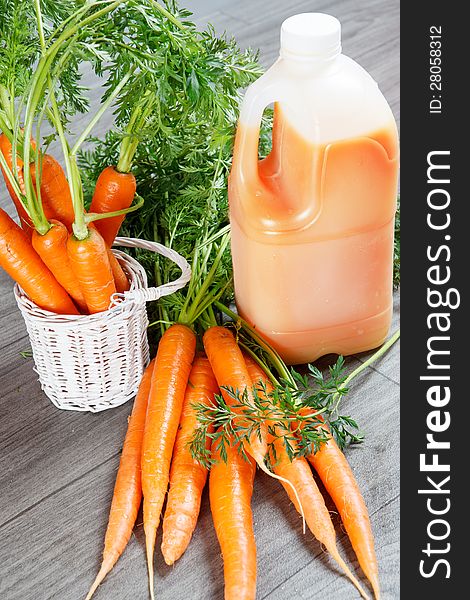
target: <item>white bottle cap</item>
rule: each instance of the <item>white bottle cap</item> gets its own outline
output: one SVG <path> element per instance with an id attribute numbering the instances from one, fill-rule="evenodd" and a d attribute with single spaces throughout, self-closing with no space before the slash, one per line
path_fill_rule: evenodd
<path id="1" fill-rule="evenodd" d="M 290 17 L 283 22 L 281 28 L 281 46 L 280 53 L 281 57 L 286 58 L 313 60 L 326 60 L 331 59 L 341 53 L 341 24 L 335 17 L 322 13 L 302 13 Z"/>

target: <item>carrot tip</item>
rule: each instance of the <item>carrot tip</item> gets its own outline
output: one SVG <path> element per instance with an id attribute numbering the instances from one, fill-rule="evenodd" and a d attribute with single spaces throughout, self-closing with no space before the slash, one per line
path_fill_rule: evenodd
<path id="1" fill-rule="evenodd" d="M 364 589 L 357 578 L 353 574 L 335 547 L 331 548 L 326 547 L 328 551 L 332 557 L 343 570 L 345 574 L 351 582 L 357 589 L 361 595 L 365 600 L 371 600 L 369 595 Z"/>
<path id="2" fill-rule="evenodd" d="M 105 563 L 103 562 L 97 575 L 85 599 L 86 600 L 90 600 L 98 587 L 112 568 L 112 564 Z"/>
<path id="3" fill-rule="evenodd" d="M 148 569 L 149 585 L 149 591 L 151 600 L 155 600 L 154 591 L 154 583 L 153 560 L 155 540 L 156 532 L 155 528 L 145 530 L 145 526 L 144 529 L 146 536 L 146 552 Z"/>
<path id="4" fill-rule="evenodd" d="M 288 485 L 292 490 L 294 494 L 298 504 L 300 513 L 302 518 L 303 528 L 303 533 L 305 536 L 306 530 L 306 523 L 305 516 L 302 504 L 300 498 L 296 489 L 292 482 L 285 478 L 270 471 L 261 459 L 259 460 L 255 458 L 256 461 L 260 469 L 269 476 L 282 482 Z"/>
<path id="5" fill-rule="evenodd" d="M 167 565 L 172 566 L 180 556 L 175 550 L 176 549 L 172 548 L 167 544 L 162 543 L 161 547 L 161 551 L 165 562 Z"/>
<path id="6" fill-rule="evenodd" d="M 169 532 L 164 530 L 163 534 L 163 538 L 161 546 L 161 551 L 166 564 L 170 566 L 174 564 L 185 552 L 189 544 L 191 537 L 186 531 L 182 531 L 179 529 L 175 529 Z"/>

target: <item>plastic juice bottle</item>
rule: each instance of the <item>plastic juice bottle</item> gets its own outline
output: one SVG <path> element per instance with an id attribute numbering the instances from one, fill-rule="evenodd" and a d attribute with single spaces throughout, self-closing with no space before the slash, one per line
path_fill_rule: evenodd
<path id="1" fill-rule="evenodd" d="M 247 90 L 239 119 L 229 184 L 229 196 L 235 292 L 238 312 L 273 344 L 287 363 L 305 363 L 328 353 L 350 354 L 378 347 L 386 337 L 391 323 L 394 220 L 397 191 L 398 147 L 397 128 L 389 106 L 371 76 L 355 62 L 341 53 L 340 24 L 336 18 L 319 12 L 292 16 L 282 24 L 280 57 L 274 65 Z M 274 120 L 271 152 L 264 160 L 258 160 L 259 129 L 264 108 L 274 102 Z"/>

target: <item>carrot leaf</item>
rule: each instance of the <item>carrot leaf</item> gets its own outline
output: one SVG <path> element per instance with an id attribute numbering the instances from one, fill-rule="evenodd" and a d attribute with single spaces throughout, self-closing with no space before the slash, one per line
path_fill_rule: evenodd
<path id="1" fill-rule="evenodd" d="M 254 386 L 251 400 L 246 389 L 242 393 L 229 387 L 221 388 L 232 399 L 229 405 L 222 395 L 216 395 L 214 405 L 198 405 L 194 407 L 198 416 L 199 426 L 190 444 L 190 450 L 193 457 L 206 466 L 210 466 L 212 460 L 208 451 L 207 439 L 214 440 L 223 461 L 227 445 L 238 445 L 243 448 L 255 434 L 261 439 L 262 426 L 269 421 L 270 442 L 267 461 L 273 466 L 277 460 L 274 442 L 281 437 L 287 453 L 291 460 L 298 456 L 304 456 L 316 451 L 333 435 L 342 449 L 348 444 L 361 442 L 364 437 L 357 431 L 358 425 L 351 417 L 337 414 L 338 398 L 347 394 L 347 389 L 343 385 L 346 378 L 343 357 L 339 357 L 335 364 L 329 367 L 327 379 L 316 366 L 309 365 L 309 377 L 291 369 L 292 380 L 280 380 L 270 392 L 264 383 Z M 210 427 L 214 428 L 213 433 L 209 432 Z"/>

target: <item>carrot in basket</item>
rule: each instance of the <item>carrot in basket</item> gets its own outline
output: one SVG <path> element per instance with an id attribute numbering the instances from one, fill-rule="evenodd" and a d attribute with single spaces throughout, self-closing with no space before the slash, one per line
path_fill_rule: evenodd
<path id="1" fill-rule="evenodd" d="M 117 292 L 122 293 L 129 290 L 130 286 L 129 281 L 118 260 L 109 247 L 107 249 L 108 257 L 113 275 L 114 280 Z"/>
<path id="2" fill-rule="evenodd" d="M 198 427 L 197 412 L 194 406 L 212 404 L 214 396 L 218 391 L 218 386 L 207 358 L 202 355 L 195 358 L 191 371 L 185 395 L 181 419 L 173 453 L 170 475 L 170 484 L 163 524 L 163 537 L 161 549 L 166 563 L 171 565 L 180 558 L 187 548 L 196 525 L 199 513 L 202 493 L 207 477 L 207 469 L 192 457 L 188 445 Z"/>
<path id="3" fill-rule="evenodd" d="M 247 461 L 235 446 L 227 446 L 227 463 L 222 460 L 216 448 L 218 442 L 214 441 L 212 445 L 213 457 L 215 461 L 211 468 L 209 478 L 210 507 L 217 536 L 221 548 L 224 564 L 225 600 L 255 600 L 256 594 L 256 547 L 253 528 L 253 521 L 251 507 L 251 500 L 256 467 L 255 463 L 250 456 Z"/>
<path id="4" fill-rule="evenodd" d="M 8 191 L 17 211 L 20 221 L 22 229 L 27 233 L 28 237 L 31 237 L 33 229 L 33 224 L 22 203 L 15 192 L 2 165 L 1 169 Z M 12 145 L 6 134 L 2 133 L 0 136 L 0 150 L 11 172 L 13 173 Z M 17 157 L 17 178 L 21 190 L 24 194 L 23 163 L 19 157 Z"/>
<path id="5" fill-rule="evenodd" d="M 145 533 L 150 595 L 154 599 L 153 582 L 153 558 L 156 534 L 160 520 L 160 516 L 168 485 L 171 459 L 183 405 L 187 385 L 195 352 L 196 336 L 188 326 L 177 323 L 168 328 L 162 336 L 159 344 L 153 372 L 144 435 L 142 453 L 143 523 Z"/>
<path id="6" fill-rule="evenodd" d="M 70 189 L 64 170 L 58 161 L 52 156 L 48 154 L 42 154 L 40 158 L 41 173 L 40 182 L 40 197 L 44 208 L 44 212 L 48 220 L 56 219 L 62 222 L 70 232 L 74 218 L 74 213 Z M 31 177 L 35 188 L 37 189 L 36 170 L 36 163 L 31 163 Z"/>
<path id="7" fill-rule="evenodd" d="M 69 257 L 71 268 L 81 287 L 88 309 L 91 314 L 104 311 L 108 309 L 111 297 L 116 291 L 113 275 L 109 260 L 107 247 L 102 237 L 94 227 L 89 227 L 87 236 L 80 240 L 72 234 L 69 235 L 67 243 L 67 252 Z"/>
<path id="8" fill-rule="evenodd" d="M 26 234 L 11 218 L 4 210 L 0 208 L 0 265 L 22 288 L 31 300 L 44 309 L 61 314 L 79 314 L 71 299 L 65 290 L 57 281 L 32 246 Z"/>
<path id="9" fill-rule="evenodd" d="M 142 498 L 141 479 L 141 455 L 143 434 L 154 362 L 153 360 L 144 372 L 129 420 L 120 460 L 105 538 L 105 542 L 102 563 L 98 574 L 85 599 L 90 600 L 97 588 L 114 566 L 129 541 L 135 522 Z"/>
<path id="10" fill-rule="evenodd" d="M 336 545 L 336 536 L 334 527 L 323 497 L 314 479 L 310 468 L 306 459 L 302 457 L 296 457 L 291 462 L 282 438 L 277 430 L 278 437 L 273 440 L 276 462 L 273 470 L 291 483 L 297 492 L 301 502 L 308 527 L 315 537 L 326 549 L 342 569 L 346 575 L 358 590 L 363 598 L 369 597 L 357 579 L 352 573 L 340 555 Z M 249 356 L 245 354 L 246 366 L 255 385 L 261 385 L 258 392 L 261 398 L 265 393 L 270 394 L 273 389 L 271 382 L 261 367 Z M 300 512 L 298 499 L 292 492 L 291 487 L 281 482 L 295 507 Z M 295 444 L 291 440 L 291 444 L 295 452 Z"/>
<path id="11" fill-rule="evenodd" d="M 54 157 L 48 154 L 43 154 L 40 158 L 41 167 L 40 190 L 40 196 L 45 216 L 48 220 L 57 219 L 64 223 L 70 231 L 74 216 L 69 185 L 62 167 Z M 28 232 L 32 233 L 33 225 L 21 202 L 12 188 L 7 176 L 2 169 L 7 187 L 19 215 L 23 228 Z M 0 149 L 11 171 L 13 170 L 12 145 L 7 136 L 3 132 L 0 136 Z M 24 193 L 23 160 L 17 155 L 17 177 L 20 188 Z M 32 161 L 30 170 L 33 186 L 37 190 L 36 169 L 36 163 Z M 35 142 L 31 139 L 31 148 L 36 149 Z"/>
<path id="12" fill-rule="evenodd" d="M 308 460 L 315 469 L 332 499 L 340 515 L 347 533 L 362 569 L 372 586 L 376 599 L 380 599 L 380 591 L 377 560 L 374 547 L 374 540 L 367 508 L 351 468 L 344 455 L 332 436 L 326 443 L 322 444 L 317 452 L 308 456 Z M 327 429 L 326 425 L 320 427 Z"/>
<path id="13" fill-rule="evenodd" d="M 109 246 L 107 246 L 107 253 L 113 276 L 117 292 L 122 293 L 130 289 L 130 284 L 128 279 L 121 265 Z M 96 223 L 92 222 L 88 225 L 90 229 L 95 228 L 99 231 L 97 228 Z"/>
<path id="14" fill-rule="evenodd" d="M 103 213 L 112 212 L 130 207 L 136 192 L 136 181 L 134 175 L 129 172 L 119 172 L 115 166 L 108 166 L 101 173 L 98 178 L 90 207 L 90 212 L 97 213 Z M 106 242 L 108 246 L 112 245 L 124 219 L 124 215 L 121 215 L 97 221 L 96 226 Z"/>
<path id="15" fill-rule="evenodd" d="M 43 261 L 50 270 L 56 279 L 70 295 L 82 313 L 87 313 L 88 310 L 84 295 L 78 281 L 71 268 L 70 261 L 67 251 L 67 246 L 68 232 L 66 226 L 58 220 L 52 220 L 50 228 L 45 235 L 41 235 L 34 229 L 32 239 L 32 245 Z"/>

